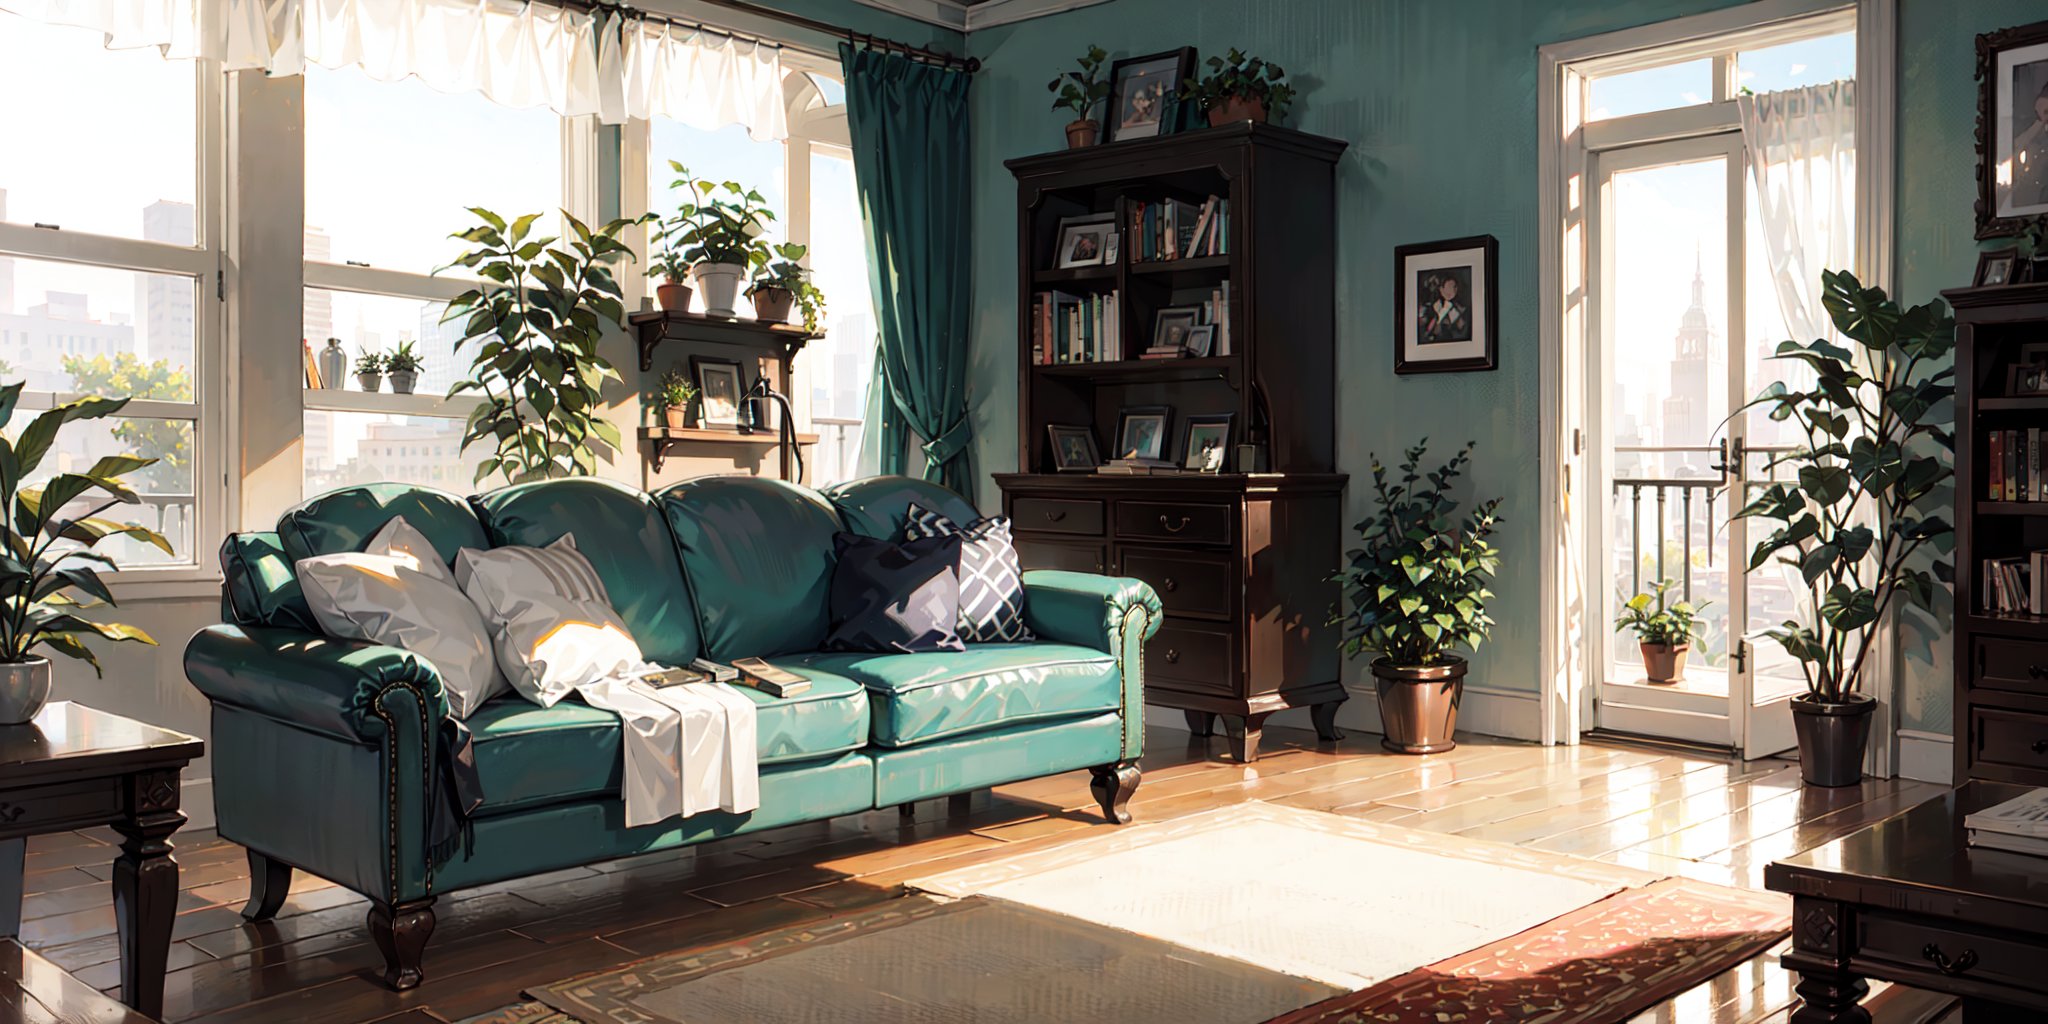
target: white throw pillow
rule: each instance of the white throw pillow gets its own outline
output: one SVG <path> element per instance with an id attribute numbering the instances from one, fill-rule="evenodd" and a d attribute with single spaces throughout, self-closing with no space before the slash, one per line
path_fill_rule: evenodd
<path id="1" fill-rule="evenodd" d="M 509 685 L 498 667 L 487 625 L 430 542 L 402 517 L 394 518 L 372 538 L 366 550 L 305 558 L 295 564 L 298 580 L 316 620 L 330 636 L 378 643 L 406 649 L 433 664 L 441 676 L 451 715 L 463 720 Z"/>
<path id="2" fill-rule="evenodd" d="M 643 666 L 640 648 L 610 604 L 604 585 L 587 559 L 576 548 L 571 534 L 544 548 L 509 546 L 488 550 L 462 549 L 455 562 L 456 581 L 488 623 L 499 665 L 515 690 L 541 707 L 550 707 L 580 685 Z"/>

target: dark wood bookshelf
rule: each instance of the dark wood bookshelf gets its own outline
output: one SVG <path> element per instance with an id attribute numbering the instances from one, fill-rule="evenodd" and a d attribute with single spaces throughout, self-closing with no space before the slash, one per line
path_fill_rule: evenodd
<path id="1" fill-rule="evenodd" d="M 709 345 L 743 347 L 788 361 L 810 341 L 822 338 L 822 334 L 807 332 L 800 326 L 741 318 L 717 317 L 702 313 L 649 310 L 630 314 L 628 321 L 635 334 L 641 373 L 651 372 L 654 349 L 665 341 L 678 340 Z"/>

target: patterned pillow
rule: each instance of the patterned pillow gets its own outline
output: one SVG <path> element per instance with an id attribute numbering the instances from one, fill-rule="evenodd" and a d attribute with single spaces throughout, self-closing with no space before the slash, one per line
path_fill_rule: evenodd
<path id="1" fill-rule="evenodd" d="M 934 536 L 960 535 L 963 540 L 959 570 L 959 635 L 965 643 L 1027 642 L 1036 639 L 1024 621 L 1024 598 L 1019 561 L 1011 535 L 1011 521 L 1005 516 L 983 517 L 963 527 L 942 514 L 913 503 L 908 508 L 905 525 L 905 541 Z"/>

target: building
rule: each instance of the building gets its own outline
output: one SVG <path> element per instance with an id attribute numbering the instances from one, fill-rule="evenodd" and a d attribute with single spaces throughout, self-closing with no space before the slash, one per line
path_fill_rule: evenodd
<path id="1" fill-rule="evenodd" d="M 136 308 L 140 330 L 136 354 L 146 359 L 161 360 L 190 367 L 195 333 L 195 283 L 191 278 L 161 274 L 136 274 Z M 143 209 L 143 239 L 171 244 L 190 245 L 195 237 L 194 207 L 189 203 L 159 200 Z"/>

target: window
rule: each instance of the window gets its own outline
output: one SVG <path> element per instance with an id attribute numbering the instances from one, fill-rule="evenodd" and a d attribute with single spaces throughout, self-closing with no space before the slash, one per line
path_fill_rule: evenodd
<path id="1" fill-rule="evenodd" d="M 130 477 L 143 502 L 109 513 L 163 532 L 175 553 L 120 538 L 99 547 L 123 568 L 194 569 L 217 541 L 227 502 L 221 424 L 200 417 L 201 404 L 216 399 L 223 359 L 217 184 L 221 134 L 219 69 L 204 61 L 167 61 L 151 50 L 108 50 L 100 33 L 45 25 L 0 12 L 0 94 L 37 100 L 0 104 L 0 219 L 0 378 L 26 384 L 14 432 L 35 412 L 81 394 L 134 396 L 121 417 L 68 426 L 31 481 L 88 466 L 103 455 L 133 452 L 160 460 Z"/>

